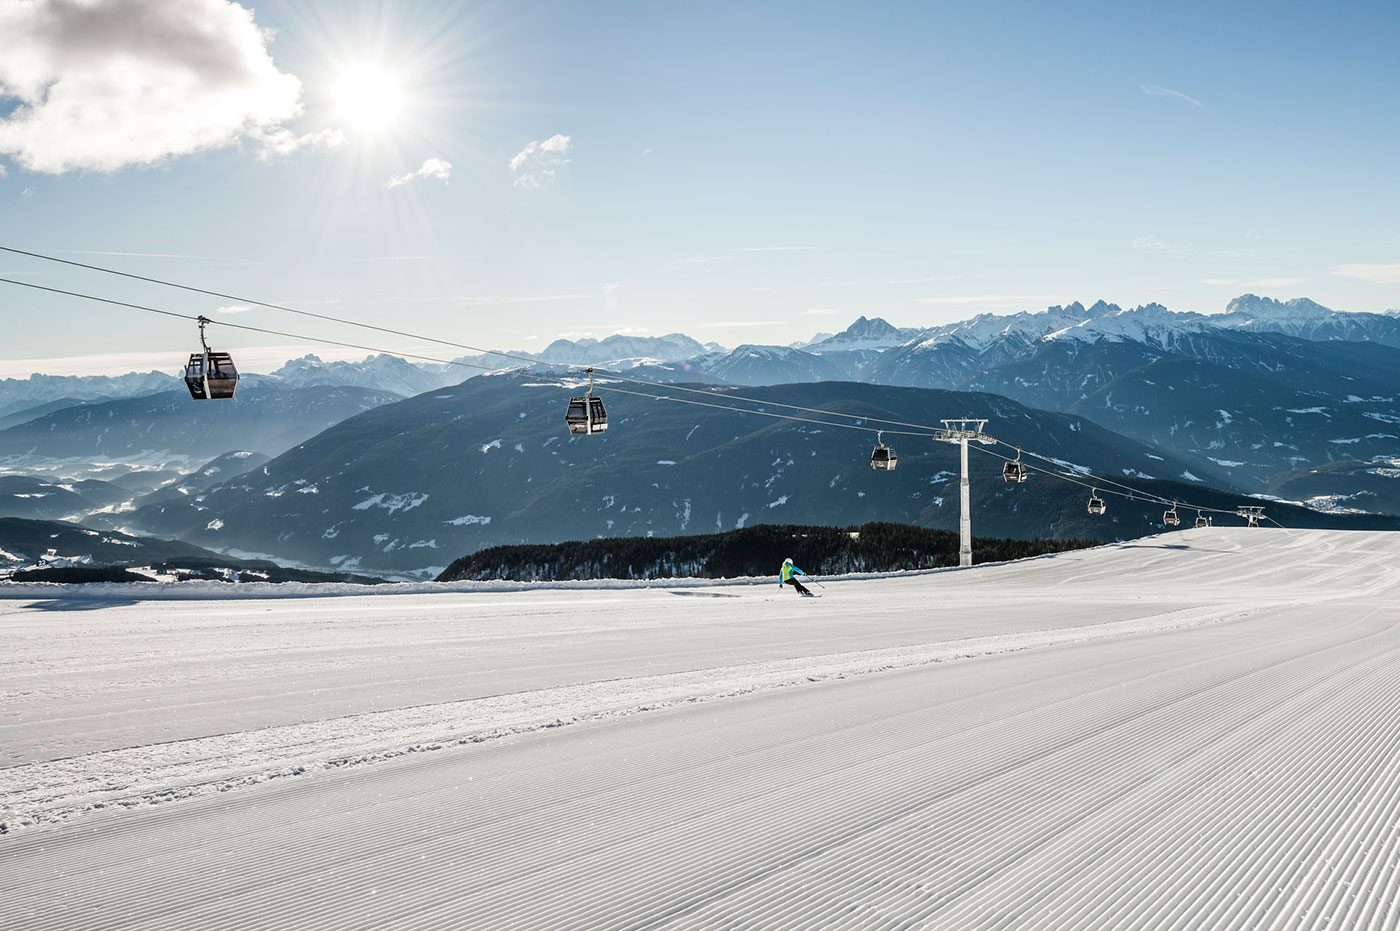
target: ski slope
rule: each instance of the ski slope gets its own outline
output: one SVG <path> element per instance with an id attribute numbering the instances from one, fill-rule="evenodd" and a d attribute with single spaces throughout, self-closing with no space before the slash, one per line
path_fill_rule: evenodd
<path id="1" fill-rule="evenodd" d="M 799 599 L 773 582 L 380 592 L 308 586 L 289 598 L 214 598 L 215 588 L 157 586 L 140 602 L 121 586 L 58 596 L 32 589 L 0 596 L 0 929 L 237 928 L 1400 928 L 1400 535 L 1210 528 L 1010 564 L 896 577 L 827 581 L 823 599 Z"/>

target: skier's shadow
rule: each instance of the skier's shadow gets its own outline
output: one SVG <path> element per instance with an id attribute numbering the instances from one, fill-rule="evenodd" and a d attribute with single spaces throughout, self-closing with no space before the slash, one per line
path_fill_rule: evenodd
<path id="1" fill-rule="evenodd" d="M 1128 544 L 1120 544 L 1118 548 L 1123 549 L 1158 549 L 1218 553 L 1232 553 L 1232 550 L 1210 549 L 1204 547 L 1180 544 L 1151 544 L 1132 543 Z"/>
<path id="2" fill-rule="evenodd" d="M 43 611 L 54 611 L 61 612 L 98 610 L 110 607 L 122 607 L 137 604 L 140 599 L 84 598 L 58 598 L 32 602 L 26 606 L 31 609 Z"/>
<path id="3" fill-rule="evenodd" d="M 741 596 L 736 594 L 712 592 L 677 590 L 668 590 L 671 594 L 680 596 L 722 598 L 736 598 Z"/>

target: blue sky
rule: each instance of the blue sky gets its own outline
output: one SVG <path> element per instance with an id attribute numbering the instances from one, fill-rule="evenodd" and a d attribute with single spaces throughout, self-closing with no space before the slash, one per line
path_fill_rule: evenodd
<path id="1" fill-rule="evenodd" d="M 1246 291 L 1358 311 L 1400 306 L 1400 4 L 905 4 L 269 2 L 244 11 L 223 0 L 96 0 L 88 22 L 53 22 L 41 0 L 0 26 L 0 243 L 488 347 L 537 349 L 556 336 L 684 331 L 704 341 L 785 343 L 874 314 L 908 327 L 1083 299 L 1213 312 Z M 0 304 L 10 322 L 0 374 L 163 367 L 198 340 L 184 322 L 2 286 Z M 0 254 L 0 275 L 238 322 L 360 342 L 362 333 Z M 253 334 L 222 331 L 217 340 L 263 369 L 298 354 L 348 355 Z M 436 353 L 412 340 L 376 338 L 375 346 Z M 144 90 L 123 97 L 118 83 L 135 72 Z"/>

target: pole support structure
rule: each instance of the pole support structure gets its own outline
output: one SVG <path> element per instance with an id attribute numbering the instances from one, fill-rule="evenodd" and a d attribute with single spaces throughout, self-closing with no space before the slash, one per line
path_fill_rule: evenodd
<path id="1" fill-rule="evenodd" d="M 973 441 L 985 444 L 994 444 L 995 440 L 982 432 L 987 419 L 960 418 L 956 419 L 943 419 L 944 429 L 935 434 L 934 439 L 941 442 L 956 443 L 960 446 L 960 474 L 959 567 L 968 567 L 972 565 L 972 542 L 968 453 L 968 442 Z"/>

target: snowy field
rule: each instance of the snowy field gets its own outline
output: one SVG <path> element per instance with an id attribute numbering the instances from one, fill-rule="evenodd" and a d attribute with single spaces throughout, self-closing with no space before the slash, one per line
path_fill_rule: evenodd
<path id="1" fill-rule="evenodd" d="M 800 599 L 774 583 L 398 589 L 364 595 L 346 587 L 281 589 L 297 597 L 216 597 L 211 586 L 131 588 L 0 589 L 0 929 L 524 928 L 1400 929 L 1400 534 L 1210 528 L 1000 566 L 828 582 L 822 599 Z"/>

